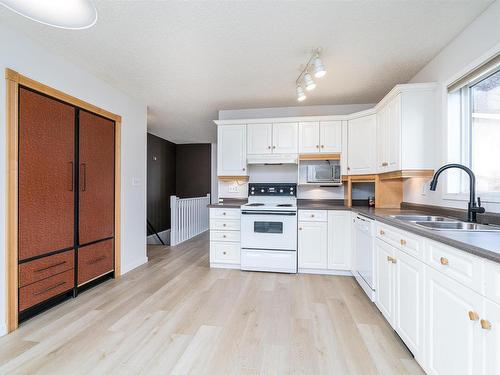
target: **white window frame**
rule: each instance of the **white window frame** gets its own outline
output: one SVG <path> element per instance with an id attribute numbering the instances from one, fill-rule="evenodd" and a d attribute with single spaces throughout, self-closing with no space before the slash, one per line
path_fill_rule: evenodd
<path id="1" fill-rule="evenodd" d="M 454 79 L 450 79 L 443 89 L 443 110 L 444 108 L 443 119 L 444 129 L 442 134 L 445 145 L 443 159 L 446 163 L 456 162 L 470 167 L 471 149 L 471 122 L 472 116 L 471 107 L 470 87 L 487 77 L 500 71 L 500 66 L 478 77 L 460 89 L 460 107 L 461 111 L 460 116 L 460 160 L 449 160 L 449 125 L 448 121 L 449 101 L 451 93 L 449 93 L 447 87 L 459 77 L 464 76 L 469 72 L 474 70 L 484 62 L 496 55 L 500 52 L 500 45 L 487 55 L 464 71 Z M 456 201 L 469 201 L 469 192 L 450 193 L 448 187 L 448 177 L 443 182 L 442 199 Z M 483 202 L 490 203 L 500 203 L 500 193 L 496 192 L 487 193 L 483 192 L 476 192 Z M 468 189 L 469 179 L 465 173 L 461 171 L 461 184 L 460 189 L 461 191 L 464 187 Z"/>

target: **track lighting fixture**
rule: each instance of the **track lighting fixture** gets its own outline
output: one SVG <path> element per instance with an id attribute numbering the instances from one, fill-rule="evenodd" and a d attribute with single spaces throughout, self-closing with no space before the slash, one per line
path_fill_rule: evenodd
<path id="1" fill-rule="evenodd" d="M 296 80 L 297 100 L 302 101 L 306 99 L 306 96 L 302 87 L 302 83 L 307 91 L 311 91 L 315 89 L 316 83 L 311 75 L 311 72 L 314 72 L 314 76 L 318 79 L 326 75 L 326 70 L 320 58 L 321 47 L 313 50 L 311 55 L 305 66 Z"/>
<path id="2" fill-rule="evenodd" d="M 296 89 L 297 93 L 297 100 L 300 102 L 306 99 L 306 96 L 303 89 L 299 84 Z"/>
<path id="3" fill-rule="evenodd" d="M 40 23 L 58 28 L 71 29 L 84 29 L 93 26 L 97 20 L 97 10 L 92 0 L 0 0 L 0 4 L 13 11 L 27 18 Z"/>
<path id="4" fill-rule="evenodd" d="M 313 91 L 316 86 L 316 84 L 313 79 L 309 72 L 304 75 L 304 81 L 306 88 L 307 91 Z"/>
<path id="5" fill-rule="evenodd" d="M 324 76 L 326 74 L 326 70 L 320 58 L 319 59 L 319 55 L 318 54 L 314 60 L 314 69 L 315 73 L 314 74 L 316 78 L 320 78 Z"/>

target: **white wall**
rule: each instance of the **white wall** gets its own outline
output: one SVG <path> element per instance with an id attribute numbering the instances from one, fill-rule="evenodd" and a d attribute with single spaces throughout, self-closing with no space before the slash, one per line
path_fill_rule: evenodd
<path id="1" fill-rule="evenodd" d="M 446 114 L 447 110 L 446 91 L 447 85 L 463 75 L 496 53 L 500 50 L 500 1 L 498 0 L 491 5 L 419 72 L 411 79 L 411 83 L 424 82 L 439 82 L 440 88 L 436 101 L 438 112 L 438 118 L 435 136 L 437 140 L 436 144 L 441 146 L 435 162 L 435 169 L 446 163 L 445 130 L 447 122 Z M 440 189 L 443 185 L 441 181 L 436 192 L 431 192 L 423 185 L 429 181 L 419 179 L 410 179 L 404 183 L 404 200 L 408 202 L 466 208 L 466 201 L 443 199 L 443 193 Z M 500 203 L 483 202 L 486 210 L 490 212 L 500 212 Z"/>
<path id="2" fill-rule="evenodd" d="M 0 56 L 0 69 L 3 76 L 4 68 L 11 68 L 24 75 L 122 116 L 121 163 L 122 178 L 121 183 L 122 188 L 121 209 L 122 214 L 121 225 L 121 242 L 122 246 L 121 267 L 124 273 L 146 262 L 146 158 L 147 116 L 146 105 L 133 99 L 67 61 L 44 50 L 25 37 L 0 24 L 0 45 L 2 49 Z M 5 230 L 6 208 L 6 164 L 5 83 L 1 83 L 0 88 L 0 238 L 0 278 L 5 281 Z M 0 335 L 5 333 L 5 316 L 6 306 L 4 281 L 0 290 Z M 132 186 L 132 179 L 137 179 L 136 184 Z"/>

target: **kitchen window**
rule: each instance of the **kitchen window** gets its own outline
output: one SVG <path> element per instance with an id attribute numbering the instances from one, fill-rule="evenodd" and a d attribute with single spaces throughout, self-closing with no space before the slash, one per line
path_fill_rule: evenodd
<path id="1" fill-rule="evenodd" d="M 500 55 L 497 56 L 465 76 L 448 87 L 448 162 L 458 162 L 471 168 L 476 176 L 476 187 L 478 193 L 484 201 L 500 201 Z M 468 193 L 469 185 L 468 177 L 458 171 L 450 171 L 447 178 L 446 191 L 447 198 L 454 199 L 461 199 Z"/>

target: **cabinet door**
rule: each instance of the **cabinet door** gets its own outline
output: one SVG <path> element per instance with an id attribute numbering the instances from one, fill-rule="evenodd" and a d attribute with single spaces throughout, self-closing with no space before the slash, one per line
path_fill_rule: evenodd
<path id="1" fill-rule="evenodd" d="M 273 153 L 285 153 L 296 154 L 298 149 L 298 123 L 274 123 L 272 128 L 273 130 Z"/>
<path id="2" fill-rule="evenodd" d="M 378 111 L 376 115 L 376 133 L 377 143 L 376 147 L 377 151 L 377 163 L 376 167 L 378 173 L 386 172 L 388 168 L 387 155 L 387 144 L 388 140 L 387 137 L 387 130 L 388 108 L 386 104 L 385 106 Z"/>
<path id="3" fill-rule="evenodd" d="M 390 324 L 394 326 L 395 294 L 395 268 L 392 259 L 395 259 L 395 249 L 391 246 L 376 238 L 375 245 L 376 279 L 376 305 Z"/>
<path id="4" fill-rule="evenodd" d="M 350 175 L 365 174 L 370 174 L 375 172 L 376 158 L 376 115 L 371 115 L 348 121 L 348 172 Z"/>
<path id="5" fill-rule="evenodd" d="M 483 358 L 484 370 L 484 375 L 495 374 L 500 374 L 500 305 L 486 299 L 484 299 L 484 313 L 482 319 L 484 319 L 482 331 L 484 354 Z"/>
<path id="6" fill-rule="evenodd" d="M 482 296 L 430 267 L 425 266 L 426 322 L 426 365 L 428 374 L 444 375 L 463 374 L 473 375 L 481 373 L 481 359 L 482 347 L 480 322 L 482 302 Z"/>
<path id="7" fill-rule="evenodd" d="M 396 250 L 395 285 L 395 303 L 394 328 L 418 361 L 421 362 L 423 355 L 423 338 L 424 330 L 423 326 L 424 314 L 423 306 L 424 300 L 424 263 L 410 256 L 399 250 Z"/>
<path id="8" fill-rule="evenodd" d="M 327 269 L 327 222 L 314 222 L 299 222 L 298 241 L 298 268 L 317 269 Z"/>
<path id="9" fill-rule="evenodd" d="M 350 242 L 351 236 L 351 213 L 346 211 L 328 211 L 328 269 L 337 270 L 351 270 L 351 246 Z"/>
<path id="10" fill-rule="evenodd" d="M 75 109 L 61 102 L 20 87 L 19 92 L 19 184 L 18 188 L 19 200 L 18 204 L 19 214 L 19 261 L 54 251 L 74 247 L 74 175 Z"/>
<path id="11" fill-rule="evenodd" d="M 388 103 L 388 120 L 386 126 L 386 158 L 387 166 L 386 171 L 391 171 L 400 170 L 401 137 L 401 93 Z"/>
<path id="12" fill-rule="evenodd" d="M 320 122 L 320 151 L 327 153 L 341 153 L 342 137 L 342 121 L 327 121 L 325 122 Z"/>
<path id="13" fill-rule="evenodd" d="M 217 161 L 218 165 L 218 176 L 247 176 L 246 159 L 247 152 L 246 149 L 246 125 L 222 125 L 218 127 L 218 137 L 217 141 L 218 155 Z"/>
<path id="14" fill-rule="evenodd" d="M 315 153 L 319 152 L 320 142 L 320 133 L 319 129 L 320 127 L 319 122 L 300 122 L 299 125 L 299 153 Z"/>
<path id="15" fill-rule="evenodd" d="M 115 175 L 114 168 L 115 160 L 114 156 L 115 146 L 115 122 L 85 111 L 80 110 L 79 121 L 79 210 L 79 243 L 83 244 L 114 236 L 114 189 Z"/>
<path id="16" fill-rule="evenodd" d="M 247 154 L 267 154 L 272 153 L 272 124 L 247 124 Z"/>

